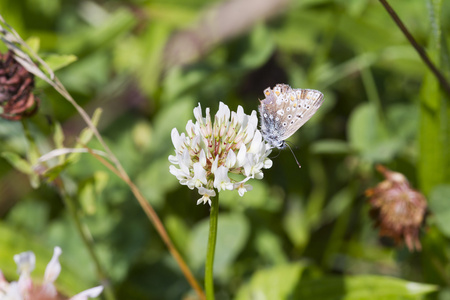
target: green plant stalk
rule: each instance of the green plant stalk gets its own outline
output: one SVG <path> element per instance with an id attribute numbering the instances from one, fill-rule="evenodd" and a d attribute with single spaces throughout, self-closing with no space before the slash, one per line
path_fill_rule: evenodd
<path id="1" fill-rule="evenodd" d="M 214 290 L 213 269 L 215 250 L 216 243 L 217 237 L 218 220 L 219 202 L 219 193 L 216 189 L 216 197 L 211 197 L 210 222 L 209 235 L 208 240 L 206 261 L 205 268 L 205 288 L 206 296 L 207 300 L 214 300 Z"/>
<path id="2" fill-rule="evenodd" d="M 450 183 L 450 134 L 450 91 L 447 96 L 440 88 L 440 83 L 433 75 L 431 71 L 425 74 L 421 91 L 420 112 L 419 147 L 420 152 L 418 164 L 418 173 L 419 185 L 422 192 L 427 196 L 432 191 L 434 187 L 440 184 Z M 435 1 L 427 0 L 429 11 L 429 21 L 432 28 L 428 45 L 428 54 L 441 67 L 441 72 L 449 74 L 450 68 L 446 62 L 448 62 L 448 55 L 445 45 L 445 39 L 442 33 L 442 7 L 442 1 Z"/>
<path id="3" fill-rule="evenodd" d="M 114 293 L 108 278 L 105 273 L 98 257 L 94 249 L 94 245 L 92 239 L 89 238 L 90 234 L 85 230 L 81 221 L 73 198 L 68 195 L 65 189 L 62 179 L 59 177 L 54 181 L 62 197 L 65 204 L 69 211 L 70 215 L 81 238 L 95 266 L 98 278 L 99 278 L 104 288 L 104 295 L 107 300 L 115 300 Z"/>
<path id="4" fill-rule="evenodd" d="M 378 115 L 379 118 L 381 123 L 385 128 L 386 126 L 385 122 L 386 120 L 383 111 L 381 101 L 378 93 L 376 84 L 374 78 L 370 69 L 370 67 L 363 67 L 361 71 L 361 75 L 363 83 L 364 86 L 366 91 L 369 102 L 376 107 Z"/>

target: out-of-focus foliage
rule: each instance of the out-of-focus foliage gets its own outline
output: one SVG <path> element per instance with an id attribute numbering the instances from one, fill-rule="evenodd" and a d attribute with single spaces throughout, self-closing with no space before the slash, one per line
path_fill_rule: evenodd
<path id="1" fill-rule="evenodd" d="M 124 1 L 1 0 L 0 13 L 56 71 L 58 77 L 77 102 L 92 116 L 96 108 L 103 109 L 98 128 L 133 180 L 156 210 L 175 244 L 201 283 L 203 276 L 209 207 L 195 205 L 199 195 L 183 186 L 169 172 L 168 156 L 174 153 L 169 133 L 175 127 L 182 132 L 197 103 L 216 111 L 221 100 L 234 110 L 241 104 L 247 114 L 256 109 L 265 88 L 286 82 L 296 88 L 312 88 L 324 92 L 325 102 L 313 118 L 290 139 L 302 167 L 298 168 L 289 151 L 273 152 L 274 166 L 265 172 L 264 180 L 250 181 L 254 189 L 241 198 L 234 192 L 221 192 L 218 239 L 215 267 L 217 299 L 450 299 L 450 205 L 450 99 L 378 1 L 358 0 L 344 1 L 334 0 L 280 2 L 280 13 L 267 20 L 263 14 L 246 29 L 224 40 L 209 41 L 207 32 L 223 32 L 260 12 L 255 8 L 234 11 L 214 27 L 202 27 L 226 8 L 222 3 L 203 0 Z M 0 268 L 8 279 L 17 279 L 12 258 L 16 253 L 32 249 L 39 258 L 34 276 L 41 277 L 55 244 L 64 250 L 61 260 L 65 269 L 58 282 L 62 290 L 70 296 L 99 282 L 95 267 L 55 186 L 31 174 L 39 156 L 57 148 L 80 147 L 89 141 L 90 148 L 99 149 L 101 145 L 91 135 L 75 109 L 43 81 L 37 80 L 36 95 L 42 102 L 38 114 L 22 123 L 0 120 Z M 88 231 L 118 299 L 180 299 L 194 293 L 125 183 L 88 154 L 70 154 L 50 161 L 52 169 L 45 174 L 47 179 L 61 177 L 80 214 L 84 229 Z M 373 169 L 378 162 L 402 174 L 429 200 L 429 212 L 421 234 L 422 253 L 411 253 L 380 238 L 369 217 L 364 191 L 382 179 Z M 449 52 L 450 4 L 444 1 L 418 0 L 392 1 L 393 7 L 445 76 L 450 77 Z M 178 64 L 193 45 L 198 46 L 199 55 Z"/>

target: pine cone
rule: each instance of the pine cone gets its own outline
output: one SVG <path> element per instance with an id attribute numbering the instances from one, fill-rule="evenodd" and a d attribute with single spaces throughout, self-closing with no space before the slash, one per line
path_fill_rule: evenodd
<path id="1" fill-rule="evenodd" d="M 14 59 L 12 51 L 5 54 L 0 53 L 0 105 L 3 111 L 0 115 L 0 117 L 11 120 L 19 120 L 25 117 L 29 117 L 36 113 L 39 105 L 39 101 L 32 93 L 34 86 L 34 75 L 29 72 Z"/>

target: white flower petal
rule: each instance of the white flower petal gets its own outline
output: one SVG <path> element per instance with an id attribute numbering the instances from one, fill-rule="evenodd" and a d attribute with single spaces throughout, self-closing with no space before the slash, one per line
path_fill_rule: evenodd
<path id="1" fill-rule="evenodd" d="M 201 108 L 200 102 L 197 107 L 193 109 L 194 116 L 198 123 L 203 124 L 203 120 Z"/>
<path id="2" fill-rule="evenodd" d="M 245 143 L 243 144 L 248 144 L 253 138 L 255 134 L 256 130 L 256 126 L 255 126 L 252 124 L 248 124 L 246 131 L 246 135 L 243 142 Z"/>
<path id="3" fill-rule="evenodd" d="M 254 188 L 250 185 L 248 184 L 240 184 L 236 186 L 235 185 L 235 189 L 238 189 L 238 192 L 241 197 L 243 196 L 245 192 L 250 191 Z"/>
<path id="4" fill-rule="evenodd" d="M 186 125 L 186 132 L 189 137 L 192 137 L 196 135 L 196 127 L 190 119 Z"/>
<path id="5" fill-rule="evenodd" d="M 240 148 L 236 158 L 236 166 L 239 167 L 243 166 L 245 162 L 247 153 L 247 150 L 245 145 L 242 145 L 241 148 Z"/>
<path id="6" fill-rule="evenodd" d="M 230 116 L 230 111 L 229 107 L 222 102 L 219 102 L 219 109 L 217 113 L 216 112 L 216 117 L 217 117 L 220 123 L 224 122 L 229 120 Z"/>
<path id="7" fill-rule="evenodd" d="M 53 256 L 46 268 L 44 276 L 44 282 L 47 283 L 53 283 L 59 275 L 61 271 L 61 266 L 59 262 L 59 256 L 61 255 L 62 251 L 60 247 L 55 247 L 54 250 Z"/>
<path id="8" fill-rule="evenodd" d="M 211 173 L 215 173 L 216 172 L 218 167 L 218 162 L 219 158 L 217 155 L 213 163 L 212 164 L 211 169 Z"/>
<path id="9" fill-rule="evenodd" d="M 216 194 L 214 190 L 207 189 L 202 187 L 201 186 L 198 190 L 199 194 L 203 197 L 197 200 L 197 205 L 204 203 L 202 204 L 204 204 L 208 203 L 211 207 L 211 201 L 210 197 L 212 197 L 216 196 Z"/>
<path id="10" fill-rule="evenodd" d="M 256 131 L 254 135 L 250 146 L 248 152 L 251 153 L 258 153 L 260 148 L 262 144 L 262 136 L 260 132 L 261 131 Z"/>
<path id="11" fill-rule="evenodd" d="M 18 283 L 16 282 L 11 282 L 5 295 L 0 294 L 0 299 L 11 300 L 24 300 L 24 298 L 22 295 L 21 289 Z"/>
<path id="12" fill-rule="evenodd" d="M 263 166 L 263 168 L 268 169 L 272 167 L 273 163 L 271 159 L 266 158 L 264 161 Z"/>
<path id="13" fill-rule="evenodd" d="M 172 142 L 175 148 L 175 151 L 179 151 L 180 147 L 182 143 L 181 139 L 180 141 L 180 136 L 177 129 L 175 128 L 173 128 L 171 132 L 171 136 Z"/>
<path id="14" fill-rule="evenodd" d="M 24 273 L 29 274 L 33 271 L 35 267 L 35 263 L 36 259 L 35 255 L 32 251 L 29 251 L 14 255 L 14 260 L 18 267 L 18 271 L 17 269 L 18 274 L 22 274 Z"/>
<path id="15" fill-rule="evenodd" d="M 196 162 L 198 163 L 194 163 L 193 167 L 194 169 L 194 176 L 193 180 L 195 181 L 194 184 L 197 188 L 202 186 L 203 185 L 201 184 L 206 185 L 207 181 L 206 176 L 206 170 L 205 170 L 200 162 Z"/>
<path id="16" fill-rule="evenodd" d="M 169 162 L 173 164 L 178 164 L 178 161 L 177 157 L 173 155 L 169 155 Z"/>
<path id="17" fill-rule="evenodd" d="M 199 161 L 204 168 L 206 165 L 206 158 L 205 151 L 202 149 L 200 152 L 199 157 Z"/>
<path id="18" fill-rule="evenodd" d="M 228 168 L 224 166 L 220 166 L 216 171 L 214 174 L 215 176 L 214 183 L 214 187 L 219 191 L 229 189 L 227 190 L 231 190 L 233 189 L 233 185 L 230 180 L 228 176 Z"/>
<path id="19" fill-rule="evenodd" d="M 241 196 L 252 188 L 249 184 L 243 184 L 251 178 L 263 178 L 262 168 L 271 168 L 272 162 L 268 157 L 272 148 L 262 139 L 261 133 L 258 129 L 258 118 L 255 110 L 249 115 L 245 115 L 243 107 L 239 105 L 236 112 L 231 112 L 228 106 L 220 101 L 218 110 L 214 116 L 214 122 L 211 122 L 210 108 L 205 108 L 206 115 L 203 117 L 200 103 L 193 111 L 196 122 L 188 121 L 186 125 L 186 133 L 179 133 L 176 129 L 172 129 L 172 139 L 175 149 L 175 155 L 169 156 L 170 166 L 169 170 L 179 181 L 181 185 L 186 185 L 191 189 L 197 188 L 199 193 L 202 197 L 196 202 L 201 203 L 211 203 L 210 197 L 215 193 L 212 187 L 218 190 L 236 190 Z M 229 173 L 245 175 L 245 180 L 239 182 L 229 177 Z"/>
<path id="20" fill-rule="evenodd" d="M 99 296 L 103 290 L 103 286 L 98 286 L 84 291 L 70 298 L 70 300 L 86 300 L 89 298 L 94 298 Z"/>
<path id="21" fill-rule="evenodd" d="M 226 163 L 225 161 L 225 166 L 230 169 L 231 168 L 236 164 L 236 159 L 237 161 L 236 155 L 233 150 L 230 149 L 227 156 Z"/>

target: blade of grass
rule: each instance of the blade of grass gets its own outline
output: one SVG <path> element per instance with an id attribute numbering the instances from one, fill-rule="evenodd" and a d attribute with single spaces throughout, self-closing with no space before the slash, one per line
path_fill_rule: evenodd
<path id="1" fill-rule="evenodd" d="M 421 94 L 420 115 L 421 113 L 419 145 L 420 149 L 419 172 L 419 180 L 421 187 L 425 194 L 428 194 L 435 185 L 450 182 L 450 138 L 449 134 L 450 126 L 450 112 L 448 95 L 440 89 L 438 80 L 429 72 L 425 76 Z M 435 61 L 444 67 L 447 60 L 442 34 L 440 17 L 441 5 L 440 1 L 428 1 L 428 6 L 430 10 L 429 16 L 432 30 L 429 44 L 428 51 Z"/>

